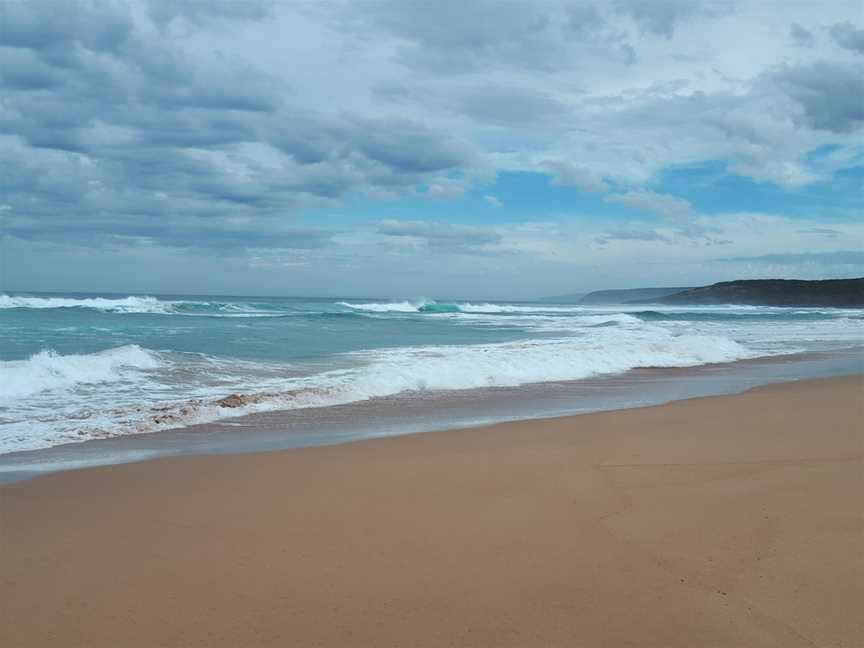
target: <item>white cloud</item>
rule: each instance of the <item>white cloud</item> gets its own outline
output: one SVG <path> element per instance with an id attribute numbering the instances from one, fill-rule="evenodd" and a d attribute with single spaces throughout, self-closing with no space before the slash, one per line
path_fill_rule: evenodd
<path id="1" fill-rule="evenodd" d="M 494 270 L 494 256 L 519 257 L 521 277 L 551 277 L 542 264 L 610 263 L 633 254 L 680 255 L 680 264 L 710 261 L 706 249 L 723 244 L 725 255 L 763 255 L 819 240 L 838 251 L 836 238 L 788 233 L 786 221 L 761 221 L 771 231 L 758 251 L 745 252 L 739 219 L 705 219 L 684 199 L 652 191 L 665 170 L 709 161 L 726 171 L 794 192 L 861 165 L 861 33 L 857 2 L 788 3 L 779 14 L 774 4 L 672 0 L 597 2 L 448 2 L 212 3 L 201 0 L 136 0 L 127 6 L 84 0 L 59 0 L 49 3 L 5 3 L 0 36 L 0 183 L 5 233 L 31 251 L 45 244 L 98 247 L 139 240 L 161 250 L 236 247 L 238 257 L 253 249 L 259 264 L 310 268 L 332 277 L 323 259 L 335 269 L 362 263 L 345 240 L 372 256 L 386 243 L 389 255 L 411 246 L 435 256 L 450 250 L 486 256 L 475 273 Z M 290 224 L 296 215 L 336 214 L 357 197 L 376 200 L 423 199 L 434 214 L 478 187 L 489 205 L 500 203 L 491 184 L 503 170 L 545 173 L 552 183 L 661 216 L 660 223 L 604 222 L 567 229 L 542 211 L 524 216 L 543 223 L 474 230 L 389 224 L 389 233 L 374 230 L 302 232 Z M 814 219 L 798 229 L 824 226 Z"/>
<path id="2" fill-rule="evenodd" d="M 259 294 L 369 294 L 462 298 L 527 298 L 607 287 L 643 285 L 689 285 L 745 277 L 777 276 L 806 278 L 864 275 L 864 265 L 847 251 L 864 249 L 864 223 L 750 213 L 725 213 L 710 217 L 696 215 L 695 226 L 720 230 L 717 236 L 728 242 L 718 245 L 690 239 L 677 239 L 676 226 L 666 223 L 636 225 L 585 215 L 577 223 L 571 218 L 480 227 L 441 222 L 391 219 L 334 233 L 321 246 L 291 249 L 255 248 L 190 255 L 181 250 L 152 244 L 106 248 L 98 255 L 76 242 L 52 243 L 6 237 L 7 287 L 66 289 L 161 291 L 206 291 L 217 274 L 223 290 Z M 137 271 L 129 278 L 105 272 L 105 268 L 122 267 Z M 58 286 L 56 268 L 65 270 Z"/>
<path id="3" fill-rule="evenodd" d="M 661 194 L 647 190 L 640 190 L 636 191 L 629 191 L 623 194 L 617 194 L 609 195 L 604 198 L 605 202 L 619 204 L 660 215 L 664 217 L 676 219 L 695 217 L 695 212 L 690 202 L 682 198 L 665 194 Z"/>
<path id="4" fill-rule="evenodd" d="M 836 24 L 831 27 L 830 32 L 833 39 L 842 47 L 860 54 L 864 54 L 864 29 L 856 26 L 848 20 Z"/>
<path id="5" fill-rule="evenodd" d="M 585 192 L 604 193 L 608 188 L 599 174 L 581 165 L 559 160 L 549 160 L 541 163 L 542 168 L 553 174 L 553 183 L 558 185 L 575 187 Z"/>

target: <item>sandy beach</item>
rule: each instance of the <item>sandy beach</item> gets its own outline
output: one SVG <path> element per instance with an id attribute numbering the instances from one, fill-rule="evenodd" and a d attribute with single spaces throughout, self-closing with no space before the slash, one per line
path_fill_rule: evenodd
<path id="1" fill-rule="evenodd" d="M 864 646 L 864 441 L 864 378 L 860 376 L 772 386 L 739 395 L 688 400 L 656 407 L 498 425 L 264 454 L 177 458 L 62 473 L 0 487 L 0 645 L 12 647 L 302 646 L 723 647 Z"/>

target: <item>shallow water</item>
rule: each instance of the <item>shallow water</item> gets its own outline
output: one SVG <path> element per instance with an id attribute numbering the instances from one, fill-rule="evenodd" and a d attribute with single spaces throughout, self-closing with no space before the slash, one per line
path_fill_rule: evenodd
<path id="1" fill-rule="evenodd" d="M 0 453 L 34 450 L 75 442 L 156 432 L 257 412 L 296 410 L 300 419 L 314 418 L 322 411 L 349 404 L 398 398 L 402 407 L 461 392 L 476 395 L 519 386 L 526 395 L 535 386 L 582 381 L 652 367 L 698 367 L 743 360 L 848 349 L 864 343 L 864 312 L 857 310 L 747 307 L 673 307 L 637 305 L 588 307 L 560 304 L 407 300 L 296 299 L 249 297 L 67 295 L 0 295 Z M 218 401 L 236 393 L 232 408 Z"/>
<path id="2" fill-rule="evenodd" d="M 404 394 L 326 407 L 263 412 L 151 434 L 123 436 L 0 455 L 0 484 L 59 471 L 175 456 L 269 451 L 343 443 L 352 441 L 489 424 L 504 421 L 551 417 L 656 405 L 680 399 L 738 393 L 748 389 L 774 383 L 864 373 L 864 349 L 860 349 L 766 358 L 680 369 L 637 369 L 625 373 L 580 380 L 482 389 Z"/>

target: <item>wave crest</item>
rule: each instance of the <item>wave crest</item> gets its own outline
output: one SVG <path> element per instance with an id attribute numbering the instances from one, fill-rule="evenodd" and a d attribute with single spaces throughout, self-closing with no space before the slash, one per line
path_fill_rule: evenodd
<path id="1" fill-rule="evenodd" d="M 98 297 L 84 298 L 12 296 L 3 293 L 0 297 L 0 309 L 46 309 L 69 308 L 89 308 L 107 312 L 128 313 L 151 313 L 166 314 L 174 312 L 173 305 L 169 302 L 162 302 L 154 297 L 146 296 L 132 296 L 115 299 Z"/>
<path id="2" fill-rule="evenodd" d="M 25 397 L 48 391 L 71 389 L 80 384 L 94 384 L 111 382 L 123 379 L 124 372 L 157 368 L 161 365 L 155 353 L 134 345 L 127 345 L 90 354 L 74 355 L 61 355 L 51 350 L 43 350 L 25 360 L 0 362 L 0 373 L 4 378 L 0 387 L 0 401 Z"/>
<path id="3" fill-rule="evenodd" d="M 461 302 L 457 303 L 440 303 L 433 300 L 419 300 L 415 301 L 403 300 L 405 301 L 360 303 L 338 302 L 337 305 L 357 311 L 376 313 L 452 313 L 457 312 L 472 314 L 538 314 L 577 313 L 586 311 L 585 307 L 577 306 L 514 305 L 506 304 L 480 303 Z"/>
<path id="4" fill-rule="evenodd" d="M 732 340 L 716 336 L 692 334 L 678 335 L 654 326 L 643 328 L 594 328 L 591 336 L 464 346 L 406 347 L 344 353 L 342 369 L 310 374 L 293 371 L 288 365 L 261 365 L 244 361 L 230 361 L 207 357 L 164 357 L 133 345 L 82 356 L 61 356 L 45 350 L 25 361 L 3 363 L 2 370 L 12 378 L 0 393 L 0 403 L 4 396 L 20 402 L 21 396 L 50 397 L 51 402 L 64 403 L 50 419 L 42 419 L 42 434 L 18 434 L 27 423 L 11 424 L 5 442 L 0 434 L 0 450 L 26 449 L 65 442 L 166 430 L 261 411 L 323 407 L 412 392 L 504 387 L 546 382 L 576 380 L 604 374 L 614 374 L 641 367 L 685 367 L 743 359 L 761 355 Z M 199 375 L 204 367 L 208 378 L 220 374 L 225 378 L 208 384 L 186 385 L 183 401 L 154 388 L 177 373 Z M 108 402 L 122 400 L 125 405 L 99 410 L 91 392 L 75 394 L 75 387 L 97 384 Z M 270 378 L 263 381 L 263 371 L 268 371 Z"/>
<path id="5" fill-rule="evenodd" d="M 435 303 L 424 300 L 414 301 L 407 301 L 389 302 L 353 303 L 347 302 L 337 302 L 337 305 L 357 311 L 361 311 L 377 313 L 394 312 L 414 313 L 421 312 L 422 308 Z"/>

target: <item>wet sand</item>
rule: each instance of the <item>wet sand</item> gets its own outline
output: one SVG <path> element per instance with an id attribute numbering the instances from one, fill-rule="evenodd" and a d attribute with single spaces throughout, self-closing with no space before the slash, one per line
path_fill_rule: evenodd
<path id="1" fill-rule="evenodd" d="M 0 488 L 0 646 L 322 646 L 703 647 L 740 646 L 864 646 L 864 379 L 860 376 L 771 386 L 740 395 L 695 399 L 661 406 L 260 454 L 177 458 L 54 474 Z"/>

